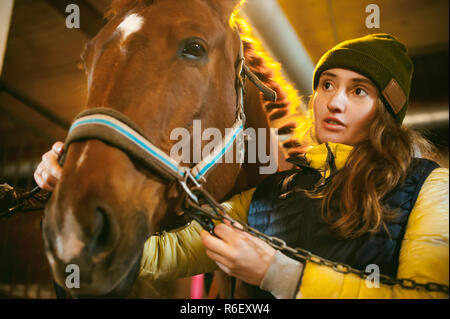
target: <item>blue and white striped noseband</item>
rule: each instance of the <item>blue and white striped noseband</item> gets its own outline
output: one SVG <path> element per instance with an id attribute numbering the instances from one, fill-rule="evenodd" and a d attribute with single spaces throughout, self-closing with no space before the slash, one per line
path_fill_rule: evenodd
<path id="1" fill-rule="evenodd" d="M 199 183 L 205 181 L 205 177 L 215 164 L 219 162 L 226 153 L 234 144 L 243 132 L 243 121 L 239 117 L 232 128 L 225 136 L 222 141 L 221 147 L 216 147 L 213 152 L 204 158 L 193 167 L 182 166 L 163 151 L 147 139 L 140 128 L 123 114 L 115 110 L 107 108 L 93 108 L 85 111 L 80 114 L 71 125 L 66 142 L 66 147 L 73 141 L 85 139 L 99 139 L 117 147 L 133 157 L 138 159 L 152 169 L 158 172 L 164 179 L 184 181 L 188 176 L 192 177 Z"/>

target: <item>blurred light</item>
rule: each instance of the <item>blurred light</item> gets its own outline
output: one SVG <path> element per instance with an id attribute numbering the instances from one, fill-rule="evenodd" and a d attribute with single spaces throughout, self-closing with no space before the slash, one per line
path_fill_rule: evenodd
<path id="1" fill-rule="evenodd" d="M 447 122 L 448 126 L 449 116 L 449 111 L 448 107 L 441 107 L 441 108 L 428 111 L 414 112 L 409 113 L 405 118 L 403 124 L 409 127 L 421 126 L 425 126 L 429 127 L 434 126 L 439 126 Z"/>

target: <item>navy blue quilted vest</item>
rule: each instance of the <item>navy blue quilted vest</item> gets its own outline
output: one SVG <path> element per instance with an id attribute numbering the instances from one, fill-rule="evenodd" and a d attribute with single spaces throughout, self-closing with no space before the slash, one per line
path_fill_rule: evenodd
<path id="1" fill-rule="evenodd" d="M 385 206 L 394 209 L 398 209 L 398 217 L 396 221 L 387 225 L 389 234 L 382 230 L 375 234 L 368 234 L 352 239 L 338 239 L 329 232 L 329 225 L 321 219 L 321 199 L 311 199 L 304 194 L 304 190 L 310 190 L 321 178 L 320 173 L 297 158 L 296 164 L 301 168 L 278 173 L 268 176 L 256 189 L 251 202 L 248 215 L 248 224 L 268 235 L 282 238 L 290 247 L 300 247 L 329 260 L 347 264 L 357 269 L 364 270 L 369 263 L 378 265 L 382 274 L 395 277 L 397 273 L 399 253 L 409 214 L 414 206 L 422 185 L 432 170 L 440 166 L 431 160 L 414 158 L 405 181 L 386 196 L 383 201 Z M 263 292 L 258 289 L 251 289 L 250 293 L 255 297 L 269 297 L 270 294 Z"/>

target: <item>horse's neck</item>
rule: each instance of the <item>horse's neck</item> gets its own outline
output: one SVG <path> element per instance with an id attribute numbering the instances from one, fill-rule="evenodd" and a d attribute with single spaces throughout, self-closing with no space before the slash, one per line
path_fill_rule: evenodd
<path id="1" fill-rule="evenodd" d="M 246 90 L 245 101 L 244 100 L 246 119 L 246 128 L 253 128 L 256 133 L 256 141 L 259 141 L 264 137 L 260 135 L 262 128 L 265 132 L 265 146 L 266 154 L 269 155 L 270 146 L 271 140 L 275 143 L 272 147 L 274 151 L 270 160 L 271 162 L 275 161 L 279 171 L 284 169 L 285 160 L 287 157 L 283 150 L 282 146 L 278 144 L 275 135 L 272 140 L 268 137 L 273 133 L 270 128 L 270 123 L 267 117 L 262 101 L 261 95 L 258 89 L 249 81 L 247 81 L 245 86 Z M 257 186 L 267 175 L 261 174 L 260 167 L 269 165 L 269 163 L 260 163 L 261 158 L 256 153 L 256 163 L 247 163 L 247 160 L 243 164 L 232 192 L 234 194 Z M 249 152 L 248 148 L 245 152 Z"/>

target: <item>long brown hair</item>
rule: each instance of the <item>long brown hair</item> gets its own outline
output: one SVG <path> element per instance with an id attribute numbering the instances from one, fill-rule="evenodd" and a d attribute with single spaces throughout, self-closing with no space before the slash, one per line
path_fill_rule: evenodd
<path id="1" fill-rule="evenodd" d="M 405 179 L 413 157 L 419 152 L 423 158 L 434 151 L 430 143 L 417 133 L 403 126 L 399 126 L 388 112 L 380 99 L 377 99 L 377 107 L 375 119 L 370 125 L 368 137 L 353 148 L 343 169 L 336 174 L 324 187 L 315 189 L 307 194 L 313 198 L 322 198 L 322 218 L 329 223 L 331 232 L 338 238 L 355 238 L 367 233 L 375 233 L 383 229 L 387 230 L 386 223 L 395 220 L 397 214 L 395 210 L 387 209 L 381 199 Z"/>

